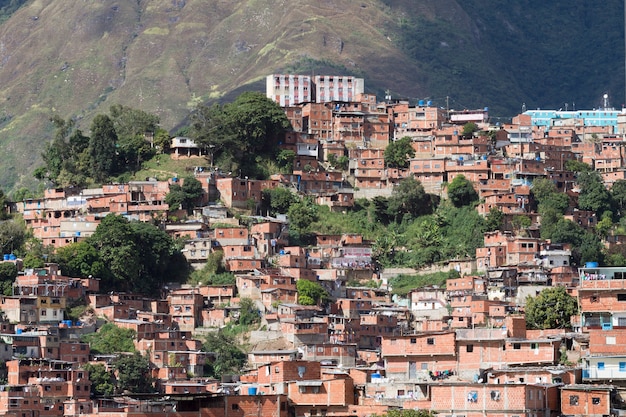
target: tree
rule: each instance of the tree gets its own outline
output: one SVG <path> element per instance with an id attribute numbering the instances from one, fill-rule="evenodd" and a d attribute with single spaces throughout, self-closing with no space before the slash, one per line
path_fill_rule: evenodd
<path id="1" fill-rule="evenodd" d="M 474 132 L 478 131 L 479 129 L 476 123 L 472 122 L 468 122 L 463 126 L 462 135 L 462 136 L 466 137 L 470 137 L 472 136 Z"/>
<path id="2" fill-rule="evenodd" d="M 319 208 L 310 199 L 306 198 L 291 205 L 288 211 L 289 229 L 289 236 L 291 240 L 302 243 L 308 241 L 311 237 L 311 225 L 319 219 Z"/>
<path id="3" fill-rule="evenodd" d="M 199 106 L 191 117 L 191 130 L 192 138 L 218 161 L 220 166 L 230 170 L 239 169 L 242 175 L 255 176 L 256 157 L 275 157 L 277 153 L 277 146 L 285 131 L 290 128 L 290 124 L 282 108 L 263 94 L 258 92 L 244 92 L 232 102 L 223 106 L 216 104 L 211 107 Z"/>
<path id="4" fill-rule="evenodd" d="M 115 173 L 117 169 L 117 152 L 116 147 L 118 138 L 114 126 L 113 122 L 107 115 L 97 115 L 93 120 L 91 126 L 91 137 L 89 143 L 89 148 L 91 171 L 91 175 L 95 181 L 102 182 Z"/>
<path id="5" fill-rule="evenodd" d="M 526 319 L 526 324 L 528 329 L 540 329 L 571 328 L 571 317 L 578 313 L 578 306 L 576 298 L 569 295 L 563 286 L 545 288 L 539 295 L 535 297 L 529 296 L 526 301 L 525 315 Z"/>
<path id="6" fill-rule="evenodd" d="M 9 254 L 19 250 L 25 242 L 26 238 L 26 226 L 24 222 L 16 219 L 8 219 L 10 220 L 0 221 L 0 247 L 3 254 Z"/>
<path id="7" fill-rule="evenodd" d="M 106 267 L 100 258 L 98 250 L 87 241 L 81 241 L 57 249 L 55 256 L 55 260 L 59 265 L 64 274 L 70 277 L 86 277 L 90 276 L 97 277 L 101 277 L 105 275 Z"/>
<path id="8" fill-rule="evenodd" d="M 473 184 L 463 175 L 457 175 L 447 187 L 447 193 L 450 200 L 455 207 L 460 207 L 469 205 L 478 200 L 478 195 L 474 188 Z"/>
<path id="9" fill-rule="evenodd" d="M 613 183 L 610 191 L 612 199 L 614 203 L 617 210 L 617 214 L 621 217 L 625 214 L 626 204 L 626 180 L 618 180 Z"/>
<path id="10" fill-rule="evenodd" d="M 121 291 L 132 291 L 140 277 L 141 269 L 139 248 L 135 240 L 135 234 L 128 220 L 121 216 L 109 214 L 101 221 L 93 235 L 88 238 L 88 243 L 97 250 L 101 261 L 106 267 L 106 273 L 101 278 L 101 286 L 104 291 L 112 290 Z"/>
<path id="11" fill-rule="evenodd" d="M 283 149 L 279 151 L 276 159 L 280 167 L 286 172 L 292 172 L 293 163 L 296 157 L 296 151 Z"/>
<path id="12" fill-rule="evenodd" d="M 420 216 L 432 213 L 435 205 L 433 196 L 425 192 L 424 188 L 421 183 L 412 176 L 411 176 L 400 181 L 393 191 L 388 201 L 388 213 L 395 217 L 396 222 L 402 222 L 402 221 L 416 218 Z"/>
<path id="13" fill-rule="evenodd" d="M 4 296 L 9 296 L 13 295 L 13 284 L 18 274 L 18 272 L 16 264 L 11 262 L 0 262 L 0 290 Z"/>
<path id="14" fill-rule="evenodd" d="M 114 382 L 115 379 L 113 374 L 107 370 L 104 364 L 98 364 L 86 363 L 82 368 L 89 373 L 89 379 L 92 383 L 91 390 L 92 395 L 97 396 L 110 396 L 114 394 L 115 387 Z"/>
<path id="15" fill-rule="evenodd" d="M 138 352 L 134 352 L 132 355 L 122 355 L 115 361 L 113 366 L 117 375 L 117 387 L 116 391 L 119 393 L 129 392 L 134 393 L 150 393 L 154 392 L 153 379 L 151 375 L 150 364 L 149 359 Z"/>
<path id="16" fill-rule="evenodd" d="M 409 159 L 415 157 L 415 151 L 412 146 L 412 140 L 410 137 L 406 136 L 398 140 L 390 142 L 384 153 L 384 158 L 386 166 L 394 168 L 407 168 L 409 163 Z"/>
<path id="17" fill-rule="evenodd" d="M 288 212 L 291 205 L 298 201 L 298 197 L 290 190 L 284 187 L 279 187 L 271 189 L 266 189 L 262 191 L 262 203 L 263 209 L 269 211 L 270 215 L 274 216 L 277 214 L 283 214 Z"/>
<path id="18" fill-rule="evenodd" d="M 329 294 L 319 283 L 306 280 L 307 279 L 301 279 L 296 282 L 296 286 L 298 293 L 298 300 L 299 304 L 306 305 L 318 305 L 328 300 L 329 298 Z"/>
<path id="19" fill-rule="evenodd" d="M 538 203 L 538 211 L 541 213 L 549 209 L 553 209 L 562 215 L 566 211 L 569 205 L 569 200 L 567 194 L 559 192 L 555 184 L 551 181 L 545 178 L 538 178 L 533 181 L 531 191 L 534 198 Z"/>
<path id="20" fill-rule="evenodd" d="M 599 173 L 593 171 L 591 172 L 582 172 L 578 174 L 577 181 L 581 188 L 578 199 L 578 207 L 582 210 L 589 210 L 593 211 L 599 215 L 601 215 L 607 211 L 612 211 L 612 203 L 611 196 L 608 190 L 607 190 Z"/>
<path id="21" fill-rule="evenodd" d="M 122 352 L 134 352 L 135 349 L 133 341 L 135 336 L 135 331 L 131 329 L 126 329 L 119 327 L 112 323 L 106 323 L 95 333 L 86 334 L 81 337 L 82 342 L 89 343 L 91 352 L 97 354 L 110 354 Z"/>
<path id="22" fill-rule="evenodd" d="M 85 241 L 96 250 L 99 261 L 96 265 L 99 269 L 103 266 L 102 270 L 92 270 L 92 275 L 97 272 L 101 280 L 101 288 L 105 291 L 111 290 L 136 292 L 149 295 L 157 295 L 165 281 L 183 282 L 188 278 L 189 266 L 181 251 L 181 244 L 173 240 L 167 233 L 153 225 L 136 221 L 130 221 L 121 216 L 109 214 L 101 221 L 93 235 Z M 75 265 L 71 260 L 69 264 L 83 271 L 89 266 L 82 263 Z M 85 249 L 82 253 L 86 259 L 91 259 L 92 252 Z"/>
<path id="23" fill-rule="evenodd" d="M 256 324 L 260 321 L 261 317 L 258 309 L 254 302 L 251 298 L 244 297 L 240 299 L 239 306 L 240 308 L 239 313 L 238 324 L 245 326 Z"/>
<path id="24" fill-rule="evenodd" d="M 233 336 L 230 336 L 221 331 L 213 333 L 209 333 L 205 338 L 202 348 L 204 352 L 211 352 L 215 354 L 215 360 L 211 363 L 205 364 L 205 375 L 221 379 L 223 375 L 232 374 L 239 374 L 246 362 L 247 356 L 238 344 Z"/>
<path id="25" fill-rule="evenodd" d="M 165 201 L 168 205 L 170 211 L 174 211 L 180 208 L 186 209 L 189 214 L 204 193 L 204 191 L 201 182 L 194 177 L 187 177 L 182 180 L 182 186 L 178 184 L 171 184 L 169 193 L 165 196 Z"/>
<path id="26" fill-rule="evenodd" d="M 491 207 L 485 219 L 485 225 L 486 231 L 490 231 L 501 230 L 503 225 L 504 217 L 504 213 L 497 207 Z"/>

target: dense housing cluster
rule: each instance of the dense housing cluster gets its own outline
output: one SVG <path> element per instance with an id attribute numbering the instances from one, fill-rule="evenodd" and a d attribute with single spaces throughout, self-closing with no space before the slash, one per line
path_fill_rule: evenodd
<path id="1" fill-rule="evenodd" d="M 160 299 L 127 293 L 100 293 L 98 277 L 67 277 L 54 263 L 40 269 L 23 269 L 20 260 L 8 255 L 3 262 L 14 263 L 20 271 L 10 296 L 0 297 L 3 320 L 0 337 L 0 360 L 7 362 L 7 383 L 0 391 L 0 414 L 15 416 L 91 415 L 226 416 L 270 415 L 279 417 L 368 416 L 396 408 L 431 410 L 443 416 L 613 416 L 625 410 L 622 396 L 626 380 L 625 326 L 626 322 L 626 268 L 607 268 L 590 261 L 581 267 L 572 264 L 572 245 L 554 243 L 539 236 L 540 220 L 531 190 L 535 179 L 546 178 L 574 201 L 579 191 L 576 174 L 566 168 L 567 161 L 581 161 L 600 173 L 607 188 L 625 178 L 623 136 L 626 126 L 626 113 L 605 109 L 590 111 L 525 111 L 506 124 L 491 125 L 487 109 L 460 111 L 400 100 L 377 101 L 375 96 L 364 93 L 363 80 L 352 77 L 268 75 L 267 95 L 283 106 L 292 126 L 280 146 L 295 153 L 292 172 L 261 180 L 239 177 L 206 163 L 211 151 L 184 137 L 172 138 L 171 153 L 174 158 L 199 158 L 194 177 L 202 184 L 203 194 L 189 214 L 168 207 L 165 195 L 182 179 L 134 181 L 88 189 L 48 189 L 42 198 L 18 202 L 11 208 L 21 214 L 37 239 L 58 249 L 91 236 L 104 216 L 113 213 L 136 221 L 158 223 L 170 236 L 184 239 L 184 255 L 195 269 L 203 268 L 213 253 L 221 252 L 225 269 L 237 277 L 234 285 L 178 285 L 164 288 Z M 498 208 L 509 225 L 521 214 L 531 220 L 523 235 L 506 228 L 484 234 L 484 246 L 466 258 L 449 260 L 433 268 L 457 271 L 459 278 L 449 278 L 444 286 L 415 287 L 405 296 L 393 294 L 388 280 L 402 272 L 378 268 L 370 242 L 358 234 L 315 234 L 313 243 L 305 247 L 289 244 L 289 218 L 261 216 L 264 190 L 285 188 L 338 212 L 350 208 L 357 198 L 388 197 L 404 178 L 417 178 L 428 192 L 447 198 L 446 185 L 461 175 L 472 183 L 481 201 L 476 208 L 483 216 Z M 134 348 L 148 359 L 155 383 L 153 393 L 93 398 L 87 362 L 113 367 L 122 355 L 95 355 L 79 336 L 94 332 L 105 320 L 135 332 Z M 251 299 L 261 315 L 261 330 L 252 332 L 246 368 L 216 380 L 202 376 L 206 365 L 216 361 L 216 353 L 201 351 L 200 335 L 239 319 L 242 298 Z M 557 328 L 532 329 L 524 314 L 529 299 L 554 286 L 577 300 L 578 312 Z M 413 151 L 405 166 L 390 166 L 384 155 L 389 146 L 408 136 Z M 314 282 L 326 291 L 328 302 L 303 305 L 298 282 Z M 66 306 L 85 298 L 94 313 L 89 321 L 67 321 Z M 597 212 L 569 208 L 564 216 L 591 231 L 599 221 Z M 245 224 L 231 214 L 237 208 L 255 215 Z M 621 245 L 620 235 L 605 244 Z M 341 158 L 348 159 L 344 167 L 335 166 Z"/>

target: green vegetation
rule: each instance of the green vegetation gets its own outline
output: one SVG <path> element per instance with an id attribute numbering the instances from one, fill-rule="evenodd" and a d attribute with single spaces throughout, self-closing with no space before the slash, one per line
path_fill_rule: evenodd
<path id="1" fill-rule="evenodd" d="M 110 396 L 114 394 L 115 388 L 115 379 L 113 374 L 106 370 L 106 366 L 103 364 L 98 364 L 87 363 L 83 367 L 89 374 L 89 379 L 92 383 L 91 388 L 91 394 L 95 396 Z"/>
<path id="2" fill-rule="evenodd" d="M 564 286 L 560 286 L 545 289 L 535 297 L 529 296 L 526 301 L 525 314 L 527 329 L 553 329 L 560 328 L 571 329 L 571 324 L 570 317 L 578 313 L 578 304 L 576 299 L 568 294 Z"/>
<path id="3" fill-rule="evenodd" d="M 401 274 L 389 280 L 389 284 L 392 289 L 392 293 L 403 296 L 407 295 L 411 290 L 428 286 L 435 285 L 445 289 L 446 280 L 452 278 L 457 278 L 461 276 L 459 274 L 455 269 L 448 272 L 440 272 L 428 274 L 409 275 Z"/>
<path id="4" fill-rule="evenodd" d="M 190 214 L 203 195 L 203 188 L 201 182 L 191 175 L 182 179 L 182 187 L 179 183 L 171 184 L 169 193 L 165 196 L 165 201 L 168 205 L 170 211 L 175 211 L 179 209 L 185 209 Z"/>
<path id="5" fill-rule="evenodd" d="M 239 303 L 239 311 L 238 324 L 244 326 L 251 326 L 259 323 L 261 319 L 261 315 L 257 307 L 252 299 L 246 297 L 242 297 Z"/>
<path id="6" fill-rule="evenodd" d="M 309 281 L 305 279 L 299 279 L 296 284 L 296 286 L 298 293 L 298 303 L 302 305 L 319 305 L 329 300 L 329 295 L 327 291 L 317 282 Z"/>
<path id="7" fill-rule="evenodd" d="M 127 220 L 123 217 L 109 214 L 101 221 L 93 235 L 84 241 L 66 246 L 58 250 L 55 259 L 68 276 L 83 277 L 91 275 L 101 279 L 100 286 L 103 291 L 127 291 L 150 295 L 158 293 L 164 283 L 172 281 L 185 282 L 189 273 L 187 262 L 175 241 L 163 231 L 150 224 Z"/>
<path id="8" fill-rule="evenodd" d="M 385 150 L 384 157 L 385 163 L 388 167 L 397 168 L 407 168 L 409 163 L 409 159 L 415 157 L 415 151 L 412 146 L 412 139 L 409 137 L 404 137 L 396 141 L 391 141 Z"/>
<path id="9" fill-rule="evenodd" d="M 95 333 L 86 334 L 81 337 L 81 341 L 89 343 L 91 352 L 95 354 L 110 354 L 122 352 L 135 352 L 135 349 L 133 341 L 135 336 L 135 331 L 130 329 L 124 329 L 119 327 L 112 323 L 106 323 Z"/>
<path id="10" fill-rule="evenodd" d="M 473 203 L 478 201 L 478 194 L 474 188 L 473 184 L 462 174 L 456 176 L 450 184 L 448 184 L 447 191 L 449 199 L 455 207 L 459 207 L 471 205 Z"/>
<path id="11" fill-rule="evenodd" d="M 284 111 L 280 106 L 261 93 L 255 92 L 244 92 L 231 103 L 222 105 L 216 104 L 210 107 L 203 105 L 198 106 L 197 110 L 191 115 L 191 126 L 190 133 L 195 142 L 211 154 L 214 164 L 227 171 L 239 172 L 243 176 L 249 176 L 255 178 L 266 178 L 270 173 L 262 169 L 262 160 L 275 160 L 279 153 L 278 144 L 283 134 L 290 126 Z"/>
<path id="12" fill-rule="evenodd" d="M 288 212 L 290 207 L 299 200 L 297 194 L 285 187 L 276 187 L 278 188 L 262 190 L 262 210 L 269 213 L 269 215 L 274 216 L 278 214 L 283 214 Z"/>
<path id="13" fill-rule="evenodd" d="M 208 254 L 207 261 L 202 269 L 193 271 L 190 276 L 189 282 L 195 285 L 232 285 L 236 283 L 236 277 L 231 273 L 226 271 L 223 262 L 223 251 L 216 251 Z"/>
<path id="14" fill-rule="evenodd" d="M 247 356 L 243 349 L 237 342 L 235 337 L 228 335 L 221 330 L 217 332 L 208 334 L 205 338 L 202 348 L 204 352 L 211 352 L 215 354 L 215 361 L 208 361 L 205 365 L 205 375 L 221 379 L 223 375 L 232 374 L 239 374 L 246 363 Z"/>
<path id="15" fill-rule="evenodd" d="M 138 393 L 154 393 L 154 380 L 151 375 L 150 364 L 149 359 L 136 351 L 131 355 L 121 355 L 114 363 L 114 368 L 117 373 L 117 377 L 116 392 L 121 394 L 125 392 Z"/>
<path id="16" fill-rule="evenodd" d="M 7 262 L 2 262 L 0 265 L 0 292 L 4 295 L 9 296 L 13 295 L 12 287 L 18 274 L 17 266 L 13 263 Z"/>

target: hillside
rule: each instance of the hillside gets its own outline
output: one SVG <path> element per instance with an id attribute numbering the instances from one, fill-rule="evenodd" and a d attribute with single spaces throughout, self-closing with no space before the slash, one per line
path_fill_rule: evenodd
<path id="1" fill-rule="evenodd" d="M 63 118 L 76 117 L 86 132 L 93 114 L 107 112 L 110 105 L 119 103 L 160 115 L 163 128 L 174 130 L 198 103 L 231 97 L 242 89 L 264 90 L 264 76 L 272 72 L 345 73 L 364 77 L 368 92 L 390 90 L 395 97 L 430 98 L 438 105 L 459 108 L 490 106 L 493 116 L 508 117 L 518 112 L 523 102 L 533 107 L 560 107 L 569 100 L 579 108 L 597 106 L 596 100 L 605 92 L 623 100 L 623 11 L 620 1 L 610 0 L 597 7 L 592 3 L 484 0 L 360 0 L 238 0 L 138 0 L 131 2 L 108 0 L 73 2 L 28 0 L 0 26 L 0 122 L 0 186 L 5 188 L 32 183 L 30 172 L 53 128 L 48 119 L 54 112 Z"/>

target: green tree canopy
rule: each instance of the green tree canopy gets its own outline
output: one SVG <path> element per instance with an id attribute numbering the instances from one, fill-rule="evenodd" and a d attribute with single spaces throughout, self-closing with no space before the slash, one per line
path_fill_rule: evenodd
<path id="1" fill-rule="evenodd" d="M 550 209 L 555 210 L 561 214 L 565 213 L 569 205 L 569 200 L 567 194 L 559 192 L 555 184 L 551 181 L 545 178 L 538 178 L 533 181 L 532 185 L 531 192 L 538 205 L 538 210 L 540 214 Z"/>
<path id="2" fill-rule="evenodd" d="M 447 191 L 448 197 L 455 207 L 460 207 L 472 204 L 473 203 L 478 200 L 478 195 L 471 181 L 470 181 L 463 175 L 457 175 L 449 185 L 448 183 Z"/>
<path id="3" fill-rule="evenodd" d="M 412 139 L 408 135 L 398 140 L 390 142 L 385 150 L 384 155 L 385 164 L 389 167 L 396 168 L 407 168 L 409 163 L 409 159 L 415 157 L 415 151 L 412 146 Z"/>
<path id="4" fill-rule="evenodd" d="M 168 205 L 170 211 L 174 211 L 180 208 L 187 210 L 189 214 L 199 201 L 204 192 L 201 182 L 194 177 L 185 177 L 182 181 L 182 186 L 176 183 L 170 185 L 170 192 L 165 196 L 165 201 Z"/>
<path id="5" fill-rule="evenodd" d="M 106 323 L 95 333 L 84 334 L 80 339 L 84 342 L 89 343 L 91 352 L 98 354 L 110 354 L 122 352 L 134 352 L 135 349 L 133 341 L 135 336 L 135 331 L 130 329 L 126 329 L 119 327 L 112 323 Z"/>
<path id="6" fill-rule="evenodd" d="M 535 297 L 529 296 L 526 301 L 525 313 L 527 329 L 550 329 L 563 328 L 567 329 L 571 328 L 571 316 L 578 314 L 578 306 L 576 298 L 569 295 L 564 286 L 559 286 L 545 289 Z"/>
<path id="7" fill-rule="evenodd" d="M 414 219 L 422 215 L 431 214 L 436 206 L 436 200 L 434 196 L 425 192 L 424 188 L 421 183 L 412 176 L 411 176 L 400 181 L 393 191 L 391 196 L 388 200 L 388 213 L 395 218 L 396 222 L 401 222 L 404 220 Z"/>
<path id="8" fill-rule="evenodd" d="M 246 363 L 247 355 L 239 345 L 234 337 L 227 334 L 220 330 L 214 333 L 209 333 L 205 338 L 202 349 L 206 352 L 211 352 L 215 354 L 215 360 L 212 362 L 207 361 L 205 368 L 205 375 L 220 378 L 224 375 L 231 374 L 240 374 L 242 369 Z"/>
<path id="9" fill-rule="evenodd" d="M 94 117 L 91 126 L 91 135 L 89 143 L 89 147 L 91 171 L 91 175 L 94 180 L 98 182 L 103 182 L 116 172 L 118 166 L 117 145 L 118 138 L 114 126 L 113 122 L 108 116 L 100 114 Z"/>
<path id="10" fill-rule="evenodd" d="M 87 243 L 96 249 L 100 263 L 104 267 L 101 277 L 101 288 L 105 291 L 111 290 L 137 292 L 144 294 L 158 294 L 163 283 L 167 281 L 183 282 L 187 279 L 189 271 L 188 266 L 177 244 L 165 232 L 150 224 L 132 221 L 120 216 L 109 214 L 101 221 L 93 235 L 87 239 Z"/>
<path id="11" fill-rule="evenodd" d="M 329 295 L 327 291 L 317 282 L 309 281 L 305 279 L 301 279 L 296 282 L 296 286 L 298 293 L 298 302 L 303 305 L 317 305 L 321 303 L 325 302 L 329 299 Z"/>
<path id="12" fill-rule="evenodd" d="M 279 187 L 271 189 L 266 189 L 262 191 L 262 209 L 268 211 L 271 216 L 287 213 L 292 204 L 296 203 L 299 200 L 296 194 L 287 188 L 283 187 Z"/>
<path id="13" fill-rule="evenodd" d="M 626 214 L 626 180 L 618 180 L 613 183 L 611 188 L 610 193 L 616 209 L 617 213 L 620 217 Z"/>
<path id="14" fill-rule="evenodd" d="M 252 299 L 247 297 L 240 298 L 239 306 L 240 308 L 239 313 L 238 324 L 245 326 L 248 326 L 259 323 L 261 319 L 261 316 L 258 308 L 255 303 Z"/>
<path id="15" fill-rule="evenodd" d="M 593 171 L 591 172 L 582 172 L 578 174 L 577 181 L 581 188 L 578 199 L 578 207 L 582 210 L 589 210 L 601 215 L 607 211 L 612 211 L 612 201 L 611 196 L 604 184 L 602 178 L 598 172 Z"/>
<path id="16" fill-rule="evenodd" d="M 110 396 L 114 394 L 115 386 L 115 379 L 113 374 L 107 370 L 104 364 L 98 364 L 86 363 L 83 367 L 89 374 L 89 379 L 92 383 L 91 388 L 91 394 L 98 397 L 105 396 Z"/>
<path id="17" fill-rule="evenodd" d="M 288 211 L 289 229 L 289 239 L 295 243 L 304 243 L 312 239 L 312 224 L 319 220 L 319 207 L 313 203 L 310 199 L 305 198 L 291 205 Z"/>
<path id="18" fill-rule="evenodd" d="M 151 371 L 149 359 L 138 352 L 135 352 L 131 355 L 121 355 L 113 364 L 117 377 L 116 391 L 119 393 L 129 392 L 134 393 L 154 393 L 154 388 L 153 386 L 154 380 L 151 375 Z"/>
<path id="19" fill-rule="evenodd" d="M 9 296 L 13 295 L 12 288 L 14 282 L 18 274 L 18 272 L 16 264 L 12 262 L 0 262 L 0 290 L 3 295 Z"/>
<path id="20" fill-rule="evenodd" d="M 241 170 L 241 175 L 256 176 L 256 157 L 268 157 L 275 158 L 278 152 L 278 145 L 286 130 L 290 128 L 290 124 L 282 108 L 263 94 L 258 92 L 244 92 L 231 103 L 223 105 L 216 104 L 211 107 L 200 105 L 191 117 L 191 132 L 192 138 L 218 161 L 219 166 L 231 170 Z"/>

